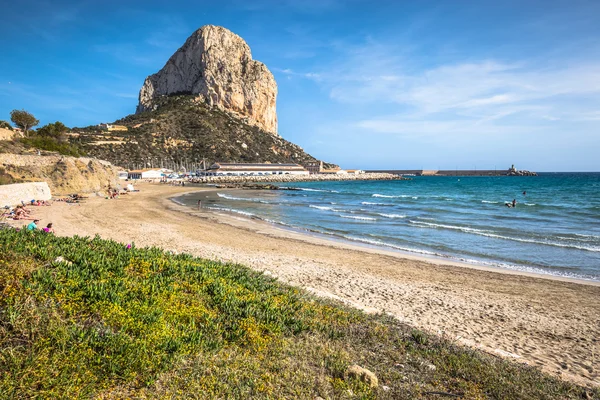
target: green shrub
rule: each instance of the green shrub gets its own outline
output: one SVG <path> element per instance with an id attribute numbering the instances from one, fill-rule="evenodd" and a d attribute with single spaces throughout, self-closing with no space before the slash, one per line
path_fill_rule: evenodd
<path id="1" fill-rule="evenodd" d="M 280 284 L 273 279 L 239 265 L 223 264 L 184 255 L 174 255 L 155 248 L 130 248 L 113 241 L 77 237 L 63 238 L 37 231 L 0 229 L 0 398 L 272 398 L 400 399 L 431 398 L 431 393 L 444 392 L 467 398 L 583 398 L 585 389 L 547 376 L 532 368 L 494 358 L 479 352 L 458 347 L 439 338 L 429 337 L 384 316 L 368 316 L 356 310 L 310 296 L 299 289 Z M 345 370 L 354 362 L 372 370 L 387 389 L 371 388 L 359 380 L 346 377 Z"/>
<path id="2" fill-rule="evenodd" d="M 63 155 L 78 157 L 85 156 L 85 152 L 78 146 L 67 142 L 63 142 L 56 138 L 52 137 L 43 137 L 38 135 L 27 138 L 21 138 L 20 142 L 27 147 L 42 150 L 57 152 Z"/>
<path id="3" fill-rule="evenodd" d="M 0 120 L 0 128 L 8 129 L 9 130 L 13 131 L 13 127 L 6 121 L 2 120 Z"/>

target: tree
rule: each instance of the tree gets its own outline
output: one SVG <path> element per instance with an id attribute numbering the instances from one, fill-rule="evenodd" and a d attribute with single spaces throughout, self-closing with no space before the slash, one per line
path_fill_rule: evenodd
<path id="1" fill-rule="evenodd" d="M 60 122 L 58 120 L 57 122 L 48 124 L 38 129 L 37 130 L 37 135 L 39 136 L 58 139 L 63 141 L 64 135 L 70 129 Z"/>
<path id="2" fill-rule="evenodd" d="M 39 121 L 30 113 L 24 110 L 12 110 L 10 114 L 11 116 L 11 121 L 20 128 L 24 130 L 24 135 L 27 136 L 28 130 L 34 126 L 38 125 Z"/>

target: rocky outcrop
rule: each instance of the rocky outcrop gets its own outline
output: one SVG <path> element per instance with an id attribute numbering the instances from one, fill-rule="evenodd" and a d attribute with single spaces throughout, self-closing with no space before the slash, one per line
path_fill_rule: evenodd
<path id="1" fill-rule="evenodd" d="M 50 200 L 52 196 L 50 188 L 46 182 L 33 182 L 29 183 L 20 183 L 16 184 L 0 185 L 0 206 L 11 206 L 21 204 L 21 202 L 28 202 L 32 200 Z"/>
<path id="2" fill-rule="evenodd" d="M 22 181 L 37 182 L 42 181 L 46 182 L 54 195 L 73 193 L 94 192 L 104 190 L 109 184 L 115 188 L 118 179 L 116 167 L 105 161 L 87 158 L 80 158 L 60 156 L 44 156 L 9 154 L 0 154 L 0 167 L 4 169 L 4 174 L 12 176 Z"/>
<path id="3" fill-rule="evenodd" d="M 3 128 L 0 128 L 0 141 L 8 140 L 12 140 L 14 138 L 15 134 L 15 132 L 11 130 Z"/>
<path id="4" fill-rule="evenodd" d="M 207 104 L 235 114 L 249 124 L 256 126 L 270 133 L 277 135 L 277 126 L 276 105 L 277 87 L 274 77 L 264 64 L 252 59 L 250 48 L 241 37 L 222 27 L 208 25 L 199 29 L 190 36 L 182 47 L 174 53 L 163 68 L 157 73 L 147 77 L 139 94 L 137 113 L 154 109 L 156 98 L 176 94 L 192 94 L 201 97 Z"/>

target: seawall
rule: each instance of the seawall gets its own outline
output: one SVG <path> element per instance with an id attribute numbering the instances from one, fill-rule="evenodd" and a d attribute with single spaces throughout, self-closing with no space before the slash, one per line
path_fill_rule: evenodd
<path id="1" fill-rule="evenodd" d="M 297 182 L 320 181 L 347 181 L 370 180 L 397 180 L 406 179 L 394 174 L 384 173 L 364 173 L 362 174 L 322 174 L 300 175 L 277 175 L 255 176 L 213 176 L 201 177 L 189 179 L 190 183 L 235 183 L 258 182 Z"/>
<path id="2" fill-rule="evenodd" d="M 511 170 L 369 170 L 368 173 L 386 173 L 400 175 L 430 176 L 509 176 L 513 175 L 526 176 L 536 176 L 537 174 L 527 171 L 517 171 L 511 172 Z"/>

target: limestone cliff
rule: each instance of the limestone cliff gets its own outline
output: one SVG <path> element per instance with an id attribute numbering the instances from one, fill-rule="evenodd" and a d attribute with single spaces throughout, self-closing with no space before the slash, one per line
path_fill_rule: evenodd
<path id="1" fill-rule="evenodd" d="M 253 60 L 249 47 L 241 37 L 222 27 L 206 25 L 192 34 L 181 48 L 175 52 L 160 71 L 147 77 L 139 94 L 137 113 L 155 109 L 155 101 L 158 97 L 176 94 L 192 94 L 202 98 L 207 104 L 232 113 L 249 123 L 277 136 L 277 126 L 276 105 L 277 87 L 274 77 L 263 63 Z"/>

